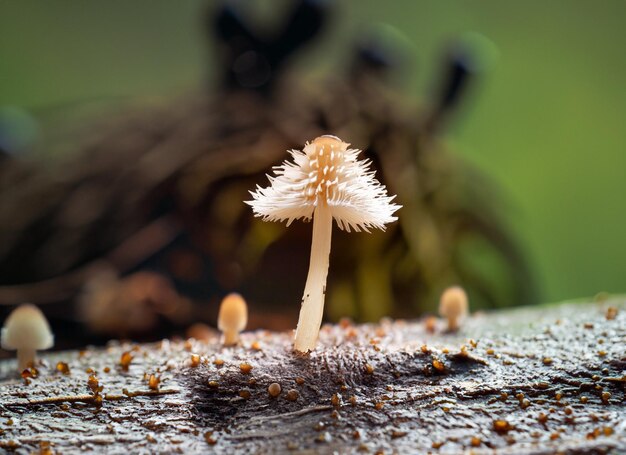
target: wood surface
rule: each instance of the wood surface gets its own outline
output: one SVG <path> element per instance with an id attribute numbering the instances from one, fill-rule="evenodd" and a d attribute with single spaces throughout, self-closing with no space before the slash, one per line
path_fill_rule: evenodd
<path id="1" fill-rule="evenodd" d="M 354 325 L 345 322 L 323 327 L 317 350 L 306 357 L 292 353 L 292 333 L 251 332 L 243 334 L 241 346 L 222 348 L 218 334 L 206 340 L 165 341 L 147 345 L 112 342 L 105 348 L 41 354 L 36 377 L 23 379 L 14 372 L 15 361 L 0 363 L 0 448 L 18 453 L 330 453 L 498 453 L 502 454 L 597 453 L 626 453 L 626 298 L 613 298 L 600 302 L 581 302 L 472 315 L 458 333 L 445 333 L 442 320 L 431 334 L 423 321 L 382 321 L 378 324 Z M 281 391 L 277 398 L 269 395 L 268 386 L 280 383 Z"/>

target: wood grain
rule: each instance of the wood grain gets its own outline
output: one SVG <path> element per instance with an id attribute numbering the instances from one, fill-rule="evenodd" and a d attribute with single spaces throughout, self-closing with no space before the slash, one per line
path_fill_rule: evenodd
<path id="1" fill-rule="evenodd" d="M 223 348 L 217 336 L 205 341 L 184 340 L 145 345 L 112 342 L 107 348 L 45 354 L 36 378 L 25 380 L 13 377 L 14 361 L 0 363 L 0 447 L 20 453 L 78 453 L 94 451 L 112 453 L 361 453 L 461 453 L 471 450 L 475 453 L 623 453 L 626 449 L 626 413 L 624 404 L 626 377 L 626 299 L 616 298 L 604 302 L 572 303 L 547 307 L 525 308 L 472 316 L 458 333 L 426 332 L 422 321 L 384 321 L 373 325 L 330 324 L 322 330 L 318 349 L 306 357 L 293 355 L 291 333 L 246 332 L 239 347 Z M 278 382 L 282 391 L 276 399 L 269 396 L 268 385 Z M 127 370 L 119 363 L 124 351 L 133 356 Z M 55 368 L 58 361 L 66 362 L 70 373 L 64 374 Z M 614 316 L 606 311 L 611 307 L 618 311 Z"/>

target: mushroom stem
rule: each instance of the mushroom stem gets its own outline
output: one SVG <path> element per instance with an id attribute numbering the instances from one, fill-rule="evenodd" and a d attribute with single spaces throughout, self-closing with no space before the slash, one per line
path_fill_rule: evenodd
<path id="1" fill-rule="evenodd" d="M 324 303 L 329 263 L 332 231 L 332 213 L 326 202 L 321 202 L 315 209 L 313 216 L 313 230 L 309 270 L 303 296 L 299 319 L 296 331 L 294 349 L 301 352 L 307 352 L 315 348 L 323 315 Z"/>
<path id="2" fill-rule="evenodd" d="M 238 331 L 234 330 L 227 330 L 223 332 L 223 345 L 228 346 L 233 346 L 238 344 L 239 342 L 239 335 Z"/>
<path id="3" fill-rule="evenodd" d="M 18 371 L 21 372 L 30 367 L 33 366 L 36 358 L 36 350 L 29 348 L 17 348 L 17 353 Z"/>

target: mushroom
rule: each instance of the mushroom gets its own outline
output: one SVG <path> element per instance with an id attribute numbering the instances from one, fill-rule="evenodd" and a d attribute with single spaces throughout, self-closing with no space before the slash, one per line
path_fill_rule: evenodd
<path id="1" fill-rule="evenodd" d="M 468 313 L 468 298 L 464 289 L 459 286 L 453 286 L 444 290 L 440 298 L 439 313 L 442 318 L 446 318 L 448 323 L 448 331 L 454 331 L 458 330 L 461 321 Z"/>
<path id="2" fill-rule="evenodd" d="M 18 371 L 22 371 L 33 365 L 36 359 L 36 351 L 52 348 L 54 341 L 54 337 L 51 331 L 47 320 L 43 313 L 35 306 L 31 304 L 23 304 L 14 310 L 7 318 L 1 333 L 1 345 L 3 349 L 10 350 L 17 350 L 18 366 Z"/>
<path id="3" fill-rule="evenodd" d="M 236 293 L 231 293 L 224 298 L 221 303 L 218 316 L 218 329 L 223 332 L 223 344 L 226 346 L 236 345 L 239 341 L 239 333 L 245 329 L 247 323 L 248 315 L 247 305 L 242 296 Z"/>
<path id="4" fill-rule="evenodd" d="M 254 200 L 245 202 L 253 208 L 255 216 L 262 217 L 264 221 L 287 221 L 287 227 L 296 219 L 308 221 L 313 217 L 313 228 L 309 270 L 302 300 L 302 304 L 296 332 L 294 346 L 297 351 L 306 352 L 315 348 L 323 313 L 326 282 L 328 271 L 333 218 L 341 230 L 369 231 L 370 227 L 385 230 L 385 225 L 398 219 L 392 214 L 401 207 L 391 202 L 396 196 L 388 196 L 386 188 L 374 178 L 374 171 L 369 170 L 370 160 L 357 160 L 361 150 L 348 148 L 349 144 L 334 136 L 326 135 L 307 143 L 302 151 L 294 150 L 290 151 L 293 161 L 274 168 L 275 176 L 268 176 L 271 185 L 266 188 L 257 187 L 257 192 L 250 192 Z"/>

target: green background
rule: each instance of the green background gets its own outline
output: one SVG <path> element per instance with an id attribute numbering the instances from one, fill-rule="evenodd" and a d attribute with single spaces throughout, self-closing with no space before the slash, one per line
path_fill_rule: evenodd
<path id="1" fill-rule="evenodd" d="M 507 218 L 527 251 L 545 300 L 559 300 L 594 294 L 599 291 L 626 292 L 626 26 L 626 0 L 582 1 L 372 1 L 340 1 L 322 42 L 297 58 L 301 69 L 320 75 L 341 65 L 347 57 L 352 37 L 376 22 L 390 23 L 411 41 L 415 62 L 411 76 L 399 86 L 417 99 L 426 99 L 436 77 L 444 45 L 455 36 L 472 30 L 480 33 L 493 42 L 499 55 L 446 136 L 455 152 L 479 166 L 502 186 L 510 208 Z M 203 1 L 108 0 L 66 0 L 46 1 L 0 0 L 0 106 L 18 106 L 39 111 L 71 103 L 103 99 L 173 96 L 203 84 L 210 78 L 212 55 L 202 26 L 207 3 Z M 283 0 L 246 3 L 248 13 L 267 27 L 279 19 Z"/>

